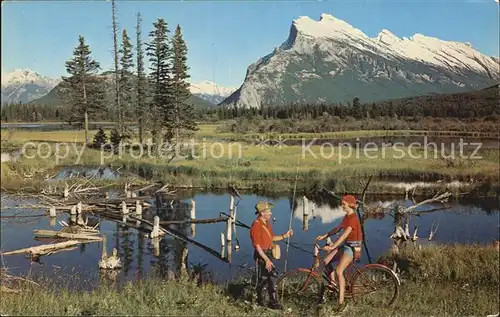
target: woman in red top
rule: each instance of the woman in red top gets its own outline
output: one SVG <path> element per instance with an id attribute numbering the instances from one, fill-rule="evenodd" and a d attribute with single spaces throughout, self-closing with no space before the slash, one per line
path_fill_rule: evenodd
<path id="1" fill-rule="evenodd" d="M 339 289 L 339 312 L 345 309 L 344 297 L 345 289 L 345 279 L 343 273 L 349 264 L 353 261 L 354 257 L 359 258 L 359 253 L 361 249 L 362 235 L 360 222 L 354 210 L 357 206 L 357 202 L 355 197 L 351 195 L 346 195 L 342 197 L 342 207 L 346 214 L 339 226 L 336 227 L 326 234 L 317 237 L 316 241 L 324 240 L 330 236 L 337 234 L 341 230 L 343 229 L 343 233 L 333 244 L 325 246 L 322 250 L 331 251 L 324 259 L 326 265 L 332 268 L 331 264 L 338 252 L 338 256 L 334 260 L 340 259 L 335 271 L 331 270 L 330 275 L 330 280 L 335 282 L 335 273 L 337 273 Z"/>

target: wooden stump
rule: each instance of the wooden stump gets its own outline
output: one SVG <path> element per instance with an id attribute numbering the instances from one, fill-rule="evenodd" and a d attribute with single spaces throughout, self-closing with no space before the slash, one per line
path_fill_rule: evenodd
<path id="1" fill-rule="evenodd" d="M 154 219 L 153 228 L 151 232 L 151 238 L 156 238 L 160 236 L 159 224 L 160 220 L 158 216 L 155 216 Z"/>
<path id="2" fill-rule="evenodd" d="M 152 239 L 153 248 L 154 252 L 154 256 L 158 257 L 160 254 L 160 248 L 159 243 L 161 239 L 158 237 Z"/>
<path id="3" fill-rule="evenodd" d="M 308 208 L 308 204 L 309 204 L 308 200 L 306 196 L 303 196 L 303 214 L 304 216 L 308 216 L 309 213 Z"/>
<path id="4" fill-rule="evenodd" d="M 223 232 L 221 232 L 221 258 L 224 258 L 225 256 L 225 249 L 226 251 L 225 243 L 226 241 L 225 236 Z"/>
<path id="5" fill-rule="evenodd" d="M 230 215 L 227 220 L 226 232 L 226 236 L 227 244 L 229 247 L 231 245 L 232 237 L 232 222 L 234 218 L 234 198 L 231 194 L 230 199 Z"/>
<path id="6" fill-rule="evenodd" d="M 69 188 L 67 183 L 66 182 L 64 191 L 63 196 L 64 198 L 68 198 L 69 196 Z"/>
<path id="7" fill-rule="evenodd" d="M 191 237 L 194 238 L 196 233 L 196 225 L 193 223 L 192 222 L 190 226 L 191 232 Z"/>
<path id="8" fill-rule="evenodd" d="M 57 213 L 56 215 L 56 208 L 55 206 L 51 206 L 49 209 L 49 215 L 51 218 L 56 217 Z"/>
<path id="9" fill-rule="evenodd" d="M 138 199 L 136 202 L 136 207 L 135 211 L 136 215 L 141 216 L 142 216 L 142 206 L 140 201 Z"/>
<path id="10" fill-rule="evenodd" d="M 223 232 L 221 232 L 221 245 L 224 249 L 225 245 L 225 237 Z"/>
<path id="11" fill-rule="evenodd" d="M 191 200 L 191 206 L 190 215 L 190 219 L 193 220 L 195 219 L 195 201 L 193 200 Z"/>
<path id="12" fill-rule="evenodd" d="M 124 200 L 121 204 L 122 208 L 122 214 L 128 214 L 128 210 L 127 205 L 125 201 Z"/>
<path id="13" fill-rule="evenodd" d="M 303 231 L 308 231 L 308 223 L 309 218 L 308 216 L 304 214 L 303 217 Z"/>

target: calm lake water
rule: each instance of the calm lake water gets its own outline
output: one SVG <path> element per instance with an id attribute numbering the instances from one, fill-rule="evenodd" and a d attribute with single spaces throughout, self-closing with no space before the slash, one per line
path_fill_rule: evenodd
<path id="1" fill-rule="evenodd" d="M 236 226 L 236 236 L 233 232 L 233 245 L 237 236 L 240 248 L 238 252 L 233 249 L 230 264 L 196 246 L 180 241 L 170 236 L 164 236 L 160 242 L 160 254 L 156 257 L 151 240 L 135 229 L 127 229 L 114 222 L 102 219 L 96 213 L 90 221 L 100 220 L 100 231 L 106 234 L 108 255 L 116 247 L 124 265 L 117 275 L 117 281 L 136 280 L 154 269 L 164 272 L 170 270 L 177 272 L 179 264 L 178 259 L 184 248 L 188 249 L 188 264 L 207 264 L 206 268 L 218 282 L 224 282 L 243 275 L 249 276 L 253 270 L 252 249 L 248 229 Z M 413 217 L 410 226 L 411 234 L 415 225 L 419 226 L 418 234 L 425 243 L 433 223 L 440 226 L 434 238 L 434 243 L 490 243 L 499 237 L 499 210 L 497 201 L 477 198 L 468 198 L 448 203 L 449 209 L 426 213 Z M 3 256 L 3 265 L 14 275 L 54 274 L 63 280 L 63 276 L 77 276 L 81 282 L 77 287 L 89 289 L 99 284 L 98 262 L 101 254 L 102 242 L 84 244 L 73 250 L 42 257 L 40 263 L 32 263 L 24 254 Z M 285 244 L 281 243 L 282 259 L 275 262 L 279 270 L 283 271 L 286 257 L 288 269 L 310 265 L 312 260 L 310 253 L 315 236 L 326 232 L 339 223 L 344 213 L 332 198 L 319 197 L 309 200 L 308 228 L 304 231 L 302 198 L 297 199 L 292 214 L 292 227 L 294 234 L 291 240 L 295 247 L 290 246 L 287 257 Z M 228 212 L 230 198 L 228 194 L 199 193 L 194 195 L 184 195 L 171 202 L 165 197 L 148 200 L 153 206 L 144 212 L 144 219 L 152 219 L 161 205 L 158 214 L 162 220 L 179 220 L 188 218 L 191 198 L 196 202 L 196 219 L 217 218 L 221 211 Z M 62 214 L 57 217 L 56 225 L 52 227 L 48 216 L 28 218 L 1 218 L 1 250 L 8 251 L 51 242 L 34 240 L 33 229 L 61 230 L 59 220 L 69 222 L 69 215 Z M 237 219 L 248 225 L 255 219 L 254 206 L 259 200 L 266 199 L 275 205 L 273 215 L 276 219 L 273 228 L 276 234 L 284 233 L 288 229 L 291 211 L 292 197 L 267 198 L 255 195 L 242 195 L 242 200 L 237 200 Z M 391 244 L 390 236 L 394 229 L 393 218 L 388 215 L 381 219 L 368 219 L 365 223 L 366 241 L 373 259 L 389 251 Z M 194 235 L 190 224 L 173 227 L 195 240 L 221 253 L 221 233 L 226 231 L 226 223 L 210 224 L 196 224 Z M 36 200 L 24 200 L 2 194 L 2 217 L 18 214 L 31 215 L 42 214 L 45 210 L 12 208 L 20 205 L 35 204 Z M 367 202 L 375 204 L 380 201 L 384 203 L 395 201 L 408 205 L 412 202 L 389 197 L 370 197 Z M 418 211 L 441 207 L 441 203 L 421 206 Z M 366 252 L 364 252 L 362 262 L 368 261 Z"/>

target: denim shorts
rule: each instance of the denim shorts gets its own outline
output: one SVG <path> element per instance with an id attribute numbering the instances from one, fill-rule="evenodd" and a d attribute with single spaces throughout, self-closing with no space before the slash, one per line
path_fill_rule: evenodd
<path id="1" fill-rule="evenodd" d="M 348 241 L 342 246 L 343 253 L 345 253 L 351 256 L 352 257 L 354 257 L 354 247 L 357 246 L 361 247 L 361 241 Z"/>
<path id="2" fill-rule="evenodd" d="M 354 255 L 352 247 L 345 245 L 344 245 L 342 249 L 344 254 L 347 254 L 351 256 L 352 257 L 354 257 Z"/>

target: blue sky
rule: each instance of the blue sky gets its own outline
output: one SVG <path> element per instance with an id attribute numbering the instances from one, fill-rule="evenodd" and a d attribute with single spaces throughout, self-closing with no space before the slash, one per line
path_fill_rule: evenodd
<path id="1" fill-rule="evenodd" d="M 221 85 L 238 87 L 244 79 L 248 65 L 270 52 L 286 40 L 292 20 L 300 16 L 308 16 L 318 21 L 321 13 L 328 13 L 349 23 L 371 37 L 377 36 L 381 29 L 388 29 L 399 37 L 408 37 L 418 33 L 447 40 L 470 42 L 478 50 L 489 55 L 499 56 L 499 4 L 493 0 L 473 1 L 462 1 L 458 0 L 444 1 L 434 0 L 408 1 L 257 1 L 123 1 L 117 0 L 117 17 L 120 28 L 126 28 L 135 43 L 136 13 L 140 11 L 143 18 L 143 37 L 147 41 L 147 34 L 152 28 L 152 23 L 159 17 L 163 17 L 173 32 L 177 23 L 181 25 L 188 47 L 188 60 L 192 81 L 211 80 Z M 100 62 L 103 70 L 110 70 L 113 64 L 112 53 L 111 3 L 104 1 L 8 1 L 2 4 L 1 17 L 2 30 L 1 47 L 2 72 L 18 68 L 31 68 L 46 76 L 57 77 L 65 74 L 64 62 L 70 58 L 79 34 L 85 36 L 95 59 Z"/>

